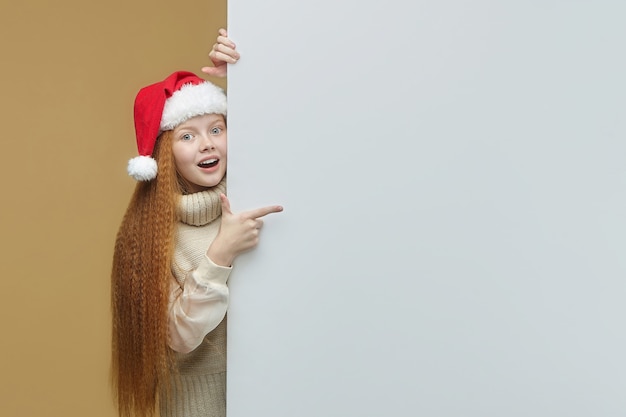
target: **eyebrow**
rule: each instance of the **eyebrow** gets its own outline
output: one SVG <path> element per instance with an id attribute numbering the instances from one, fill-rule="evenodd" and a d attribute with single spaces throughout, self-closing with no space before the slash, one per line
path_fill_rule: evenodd
<path id="1" fill-rule="evenodd" d="M 204 126 L 200 127 L 195 125 L 185 125 L 186 122 L 184 122 L 179 125 L 173 129 L 174 134 L 176 134 L 182 131 L 188 131 L 186 130 L 194 131 L 203 130 Z M 206 125 L 207 128 L 212 128 L 219 125 L 226 126 L 226 121 L 223 119 L 218 119 L 212 122 L 211 122 Z"/>

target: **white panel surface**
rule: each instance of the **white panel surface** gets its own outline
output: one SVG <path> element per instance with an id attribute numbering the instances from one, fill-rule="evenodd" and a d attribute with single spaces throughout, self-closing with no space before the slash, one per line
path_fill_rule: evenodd
<path id="1" fill-rule="evenodd" d="M 229 0 L 229 31 L 242 54 L 241 62 L 229 69 L 229 193 L 235 211 L 280 202 L 286 212 L 267 217 L 260 247 L 239 259 L 231 280 L 232 302 L 229 314 L 228 417 L 414 417 L 622 417 L 626 415 L 626 65 L 626 3 L 620 0 L 432 1 Z"/>

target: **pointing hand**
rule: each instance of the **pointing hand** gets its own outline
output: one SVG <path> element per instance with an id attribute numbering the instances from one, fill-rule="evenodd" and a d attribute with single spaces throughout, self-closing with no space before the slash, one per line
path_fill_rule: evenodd
<path id="1" fill-rule="evenodd" d="M 216 264 L 224 266 L 231 266 L 236 256 L 253 248 L 258 244 L 259 238 L 259 232 L 264 222 L 261 218 L 269 214 L 283 211 L 283 207 L 278 205 L 263 207 L 239 213 L 233 213 L 230 207 L 230 203 L 227 197 L 221 193 L 222 212 L 220 229 L 217 236 L 211 245 L 207 252 L 208 257 Z"/>

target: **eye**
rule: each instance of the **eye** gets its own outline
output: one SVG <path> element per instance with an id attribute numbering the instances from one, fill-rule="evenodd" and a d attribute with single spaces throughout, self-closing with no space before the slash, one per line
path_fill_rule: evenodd
<path id="1" fill-rule="evenodd" d="M 184 141 L 188 141 L 192 139 L 193 139 L 193 135 L 189 133 L 185 133 L 179 138 Z"/>
<path id="2" fill-rule="evenodd" d="M 224 130 L 220 127 L 213 127 L 212 129 L 211 127 L 210 133 L 213 135 L 218 135 Z"/>

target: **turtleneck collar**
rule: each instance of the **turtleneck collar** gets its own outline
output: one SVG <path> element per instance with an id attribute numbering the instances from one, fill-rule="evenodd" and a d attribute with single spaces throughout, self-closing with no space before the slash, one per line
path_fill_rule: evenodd
<path id="1" fill-rule="evenodd" d="M 221 215 L 221 207 L 220 194 L 226 194 L 226 177 L 219 184 L 207 190 L 191 194 L 182 195 L 178 207 L 178 216 L 181 222 L 189 225 L 198 226 L 202 226 L 212 222 Z"/>

